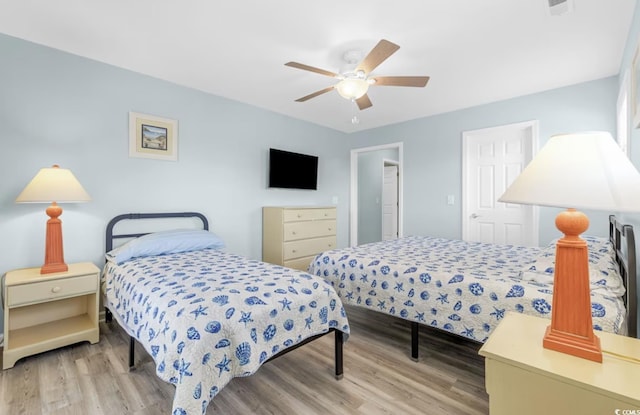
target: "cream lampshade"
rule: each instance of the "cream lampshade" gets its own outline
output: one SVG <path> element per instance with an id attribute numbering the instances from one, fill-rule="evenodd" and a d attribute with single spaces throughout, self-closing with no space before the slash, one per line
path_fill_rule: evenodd
<path id="1" fill-rule="evenodd" d="M 502 202 L 568 208 L 556 217 L 556 226 L 564 235 L 556 245 L 551 325 L 547 329 L 543 342 L 543 347 L 577 356 L 602 363 L 602 355 L 599 338 L 593 333 L 589 277 L 587 244 L 579 235 L 588 229 L 589 223 L 587 216 L 575 208 L 622 212 L 640 212 L 640 174 L 608 132 L 585 132 L 552 136 L 547 143 L 498 200 Z"/>
<path id="2" fill-rule="evenodd" d="M 50 168 L 43 168 L 38 173 L 27 185 L 17 198 L 16 203 L 52 203 L 45 211 L 50 218 L 47 223 L 45 255 L 45 262 L 41 269 L 41 274 L 66 271 L 68 267 L 64 260 L 61 221 L 58 217 L 62 214 L 62 208 L 57 203 L 85 202 L 92 200 L 70 170 L 59 168 L 58 164 Z"/>

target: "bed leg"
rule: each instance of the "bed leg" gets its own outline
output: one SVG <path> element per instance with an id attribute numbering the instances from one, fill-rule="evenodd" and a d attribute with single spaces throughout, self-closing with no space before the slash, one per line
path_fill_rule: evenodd
<path id="1" fill-rule="evenodd" d="M 135 343 L 135 339 L 131 336 L 130 335 L 129 354 L 129 371 L 132 371 L 136 369 L 135 366 L 134 361 Z"/>
<path id="2" fill-rule="evenodd" d="M 107 323 L 111 323 L 113 319 L 113 316 L 111 312 L 108 308 L 105 307 L 105 322 Z"/>
<path id="3" fill-rule="evenodd" d="M 411 322 L 411 359 L 415 361 L 419 361 L 418 352 L 418 323 L 416 322 Z"/>
<path id="4" fill-rule="evenodd" d="M 335 379 L 339 380 L 343 378 L 343 332 L 339 330 L 335 330 Z"/>

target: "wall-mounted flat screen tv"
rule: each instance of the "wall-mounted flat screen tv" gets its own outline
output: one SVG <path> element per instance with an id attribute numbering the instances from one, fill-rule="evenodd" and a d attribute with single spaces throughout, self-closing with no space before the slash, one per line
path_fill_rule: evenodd
<path id="1" fill-rule="evenodd" d="M 269 151 L 269 188 L 276 188 L 307 189 L 317 190 L 318 157 L 316 156 L 292 152 L 271 148 Z"/>

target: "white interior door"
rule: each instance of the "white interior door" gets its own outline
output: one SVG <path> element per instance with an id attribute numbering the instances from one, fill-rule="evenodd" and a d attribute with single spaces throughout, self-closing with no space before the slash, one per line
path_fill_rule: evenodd
<path id="1" fill-rule="evenodd" d="M 538 245 L 538 233 L 537 210 L 535 206 L 503 203 L 496 201 L 531 160 L 537 144 L 537 121 L 531 121 L 463 133 L 463 210 L 462 227 L 464 240 L 503 244 L 534 246 Z"/>
<path id="2" fill-rule="evenodd" d="M 398 181 L 399 177 L 397 165 L 389 164 L 385 161 L 383 179 L 383 188 L 382 197 L 383 201 L 382 208 L 382 217 L 383 221 L 382 226 L 382 240 L 397 239 L 398 237 Z"/>

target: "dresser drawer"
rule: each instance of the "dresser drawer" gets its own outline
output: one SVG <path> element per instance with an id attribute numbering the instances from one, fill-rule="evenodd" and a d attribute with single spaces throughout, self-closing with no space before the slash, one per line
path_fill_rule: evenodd
<path id="1" fill-rule="evenodd" d="M 331 236 L 336 235 L 336 220 L 316 220 L 318 221 L 296 222 L 284 223 L 284 241 L 289 241 L 326 236 Z"/>
<path id="2" fill-rule="evenodd" d="M 93 274 L 69 278 L 56 279 L 49 281 L 43 281 L 35 283 L 29 283 L 11 286 L 7 287 L 7 303 L 9 307 L 46 301 L 75 296 L 88 293 L 95 293 L 97 289 L 97 274 Z"/>
<path id="3" fill-rule="evenodd" d="M 329 236 L 331 237 L 326 237 L 302 240 L 284 243 L 284 253 L 283 258 L 285 261 L 297 258 L 314 255 L 323 251 L 333 249 L 336 247 L 336 236 Z"/>
<path id="4" fill-rule="evenodd" d="M 284 261 L 284 266 L 290 268 L 302 271 L 306 273 L 311 262 L 315 258 L 315 254 L 311 256 L 309 256 L 292 260 Z"/>
<path id="5" fill-rule="evenodd" d="M 311 220 L 330 219 L 336 219 L 336 208 L 308 208 L 306 209 L 287 209 L 283 210 L 283 218 L 284 222 L 303 221 Z"/>

